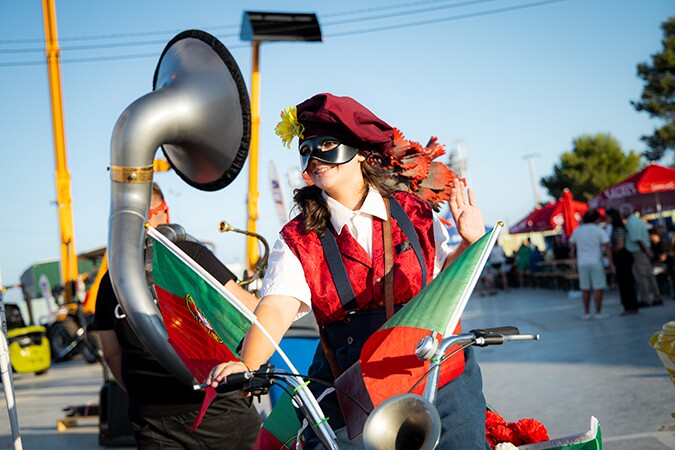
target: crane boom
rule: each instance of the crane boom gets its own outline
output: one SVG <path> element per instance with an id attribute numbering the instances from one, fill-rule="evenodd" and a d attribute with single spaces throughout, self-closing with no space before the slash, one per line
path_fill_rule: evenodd
<path id="1" fill-rule="evenodd" d="M 77 256 L 75 249 L 72 212 L 71 179 L 67 164 L 61 88 L 60 62 L 59 61 L 60 51 L 58 43 L 55 6 L 54 0 L 42 0 L 43 8 L 47 64 L 48 70 L 56 166 L 55 177 L 61 245 L 61 275 L 64 287 L 65 300 L 67 304 L 73 300 L 78 274 Z"/>

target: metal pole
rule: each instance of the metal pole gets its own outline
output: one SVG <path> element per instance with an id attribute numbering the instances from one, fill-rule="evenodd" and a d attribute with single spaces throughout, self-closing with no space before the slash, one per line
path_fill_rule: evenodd
<path id="1" fill-rule="evenodd" d="M 538 186 L 536 180 L 534 165 L 533 158 L 539 156 L 539 154 L 528 154 L 524 155 L 524 159 L 528 159 L 530 176 L 535 204 L 535 208 L 541 204 L 538 190 Z"/>
<path id="2" fill-rule="evenodd" d="M 11 430 L 14 450 L 23 450 L 18 421 L 18 414 L 15 401 L 12 370 L 9 353 L 7 335 L 8 329 L 4 307 L 3 288 L 1 277 L 0 278 L 0 378 L 2 381 Z"/>
<path id="3" fill-rule="evenodd" d="M 249 156 L 249 165 L 248 210 L 248 225 L 247 230 L 252 233 L 256 233 L 256 221 L 258 217 L 258 202 L 259 198 L 258 185 L 258 161 L 260 116 L 259 109 L 260 75 L 259 68 L 259 54 L 260 42 L 252 41 L 252 67 L 251 90 L 251 134 Z M 257 239 L 252 236 L 248 236 L 246 241 L 247 243 L 247 268 L 252 273 L 259 256 Z"/>
<path id="4" fill-rule="evenodd" d="M 60 50 L 58 44 L 56 18 L 54 0 L 42 0 L 45 31 L 46 53 L 49 81 L 56 164 L 55 172 L 57 201 L 61 241 L 61 273 L 66 304 L 74 299 L 75 286 L 78 275 L 77 256 L 75 250 L 72 213 L 71 180 L 67 162 L 62 102 L 59 57 Z"/>

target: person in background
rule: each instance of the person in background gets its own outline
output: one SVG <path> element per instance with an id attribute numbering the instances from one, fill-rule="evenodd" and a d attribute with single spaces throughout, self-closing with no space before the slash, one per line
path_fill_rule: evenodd
<path id="1" fill-rule="evenodd" d="M 556 260 L 565 260 L 570 258 L 570 248 L 568 244 L 563 240 L 563 236 L 559 235 L 555 235 L 553 243 L 553 258 Z"/>
<path id="2" fill-rule="evenodd" d="M 294 200 L 300 213 L 283 228 L 271 254 L 263 288 L 263 296 L 255 316 L 278 342 L 296 318 L 312 310 L 322 332 L 322 343 L 318 346 L 308 375 L 330 382 L 358 361 L 364 343 L 387 320 L 387 310 L 398 308 L 412 299 L 429 282 L 485 233 L 484 221 L 471 193 L 456 179 L 452 182 L 449 205 L 462 242 L 452 251 L 447 245 L 449 238 L 446 230 L 427 203 L 411 193 L 392 190 L 384 175 L 381 160 L 386 158 L 394 144 L 394 129 L 352 98 L 323 93 L 317 95 L 282 113 L 282 122 L 277 128 L 284 142 L 289 144 L 294 136 L 283 133 L 284 129 L 298 131 L 301 168 L 314 184 L 295 191 Z M 489 449 L 485 435 L 486 412 L 480 370 L 469 346 L 448 360 L 447 370 L 452 370 L 451 381 L 439 388 L 437 404 L 442 430 L 438 447 L 448 450 Z M 216 387 L 228 374 L 258 369 L 275 351 L 256 327 L 250 327 L 240 353 L 244 362 L 227 362 L 214 367 L 206 382 Z M 363 442 L 349 440 L 336 395 L 326 394 L 320 404 L 336 433 L 340 449 L 361 448 Z M 393 248 L 393 298 L 385 294 L 384 266 L 387 249 L 383 231 L 390 224 Z M 306 429 L 304 450 L 320 448 L 321 444 L 313 431 Z M 338 290 L 337 285 L 351 285 L 353 294 L 346 298 Z M 317 397 L 327 388 L 313 382 L 309 387 Z M 392 218 L 387 210 L 388 203 L 392 211 L 399 206 L 405 214 Z M 338 257 L 330 266 L 323 250 Z M 411 240 L 420 241 L 418 250 L 412 248 Z M 332 269 L 343 274 L 333 281 Z M 404 232 L 410 222 L 410 233 Z"/>
<path id="3" fill-rule="evenodd" d="M 502 288 L 505 292 L 509 291 L 507 276 L 508 267 L 506 255 L 504 249 L 499 243 L 495 243 L 491 251 L 487 262 L 492 270 L 493 275 L 492 280 L 492 287 L 491 292 L 496 293 L 496 284 L 495 284 L 497 277 L 499 277 Z"/>
<path id="4" fill-rule="evenodd" d="M 635 287 L 635 282 L 632 271 L 633 258 L 631 253 L 626 248 L 626 240 L 627 232 L 622 218 L 618 210 L 614 209 L 606 210 L 606 216 L 610 219 L 612 227 L 612 232 L 610 238 L 610 245 L 612 253 L 612 259 L 615 269 L 616 281 L 618 285 L 621 302 L 624 310 L 621 314 L 623 316 L 633 315 L 638 313 L 638 302 Z"/>
<path id="5" fill-rule="evenodd" d="M 530 242 L 526 237 L 522 242 L 519 248 L 516 253 L 516 264 L 518 272 L 519 280 L 519 287 L 521 288 L 525 287 L 527 278 L 530 274 L 530 255 L 532 250 Z"/>
<path id="6" fill-rule="evenodd" d="M 655 277 L 660 294 L 661 293 L 667 294 L 670 290 L 669 282 L 668 253 L 666 243 L 662 237 L 664 234 L 659 226 L 655 226 L 649 230 L 650 248 L 652 255 L 651 261 L 652 263 L 652 272 Z"/>
<path id="7" fill-rule="evenodd" d="M 127 392 L 129 399 L 128 413 L 137 447 L 144 450 L 199 449 L 251 449 L 259 432 L 261 418 L 252 406 L 251 398 L 241 398 L 237 392 L 218 394 L 209 407 L 201 423 L 193 433 L 189 431 L 198 414 L 204 398 L 204 391 L 196 391 L 173 376 L 146 350 L 122 313 L 108 273 L 102 277 L 96 301 L 95 320 L 101 341 L 104 357 L 118 384 Z M 183 241 L 176 244 L 210 273 L 250 309 L 254 310 L 258 302 L 257 298 L 239 286 L 234 275 L 204 246 L 195 242 Z M 169 223 L 169 210 L 159 186 L 153 183 L 148 222 L 154 227 Z"/>
<path id="8" fill-rule="evenodd" d="M 671 222 L 668 227 L 668 230 L 666 242 L 668 243 L 668 254 L 667 265 L 669 273 L 671 283 L 672 291 L 672 296 L 675 300 L 675 231 L 675 227 Z"/>
<path id="9" fill-rule="evenodd" d="M 476 290 L 479 296 L 484 298 L 486 291 L 488 295 L 496 295 L 495 279 L 495 275 L 494 271 L 490 266 L 488 261 L 484 266 L 479 277 L 479 279 L 476 285 Z"/>
<path id="10" fill-rule="evenodd" d="M 593 318 L 590 309 L 591 293 L 594 301 L 596 319 L 604 319 L 609 316 L 601 311 L 604 291 L 607 287 L 607 278 L 603 261 L 603 256 L 611 257 L 609 246 L 609 238 L 603 229 L 598 225 L 601 217 L 597 209 L 589 209 L 583 216 L 583 222 L 575 229 L 570 237 L 571 251 L 576 255 L 579 278 L 579 286 L 582 293 L 582 299 L 584 314 L 580 317 L 585 321 Z M 613 264 L 610 259 L 610 267 L 613 271 Z"/>
<path id="11" fill-rule="evenodd" d="M 655 277 L 652 272 L 652 266 L 651 259 L 653 255 L 651 249 L 649 235 L 647 226 L 644 221 L 639 218 L 635 215 L 633 206 L 627 203 L 625 203 L 620 206 L 619 212 L 624 222 L 627 232 L 625 247 L 631 254 L 633 258 L 632 271 L 638 290 L 639 306 L 662 305 L 662 300 Z"/>
<path id="12" fill-rule="evenodd" d="M 541 264 L 539 264 L 545 261 L 545 256 L 542 252 L 538 246 L 533 246 L 533 250 L 530 254 L 529 260 L 530 264 L 529 267 L 531 273 L 535 273 L 543 271 L 543 268 Z"/>

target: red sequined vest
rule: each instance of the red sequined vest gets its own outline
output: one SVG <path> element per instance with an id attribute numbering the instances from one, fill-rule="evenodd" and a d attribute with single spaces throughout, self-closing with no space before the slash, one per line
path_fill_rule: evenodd
<path id="1" fill-rule="evenodd" d="M 298 215 L 280 231 L 284 240 L 302 264 L 304 274 L 312 294 L 312 307 L 317 321 L 320 326 L 340 320 L 348 314 L 343 309 L 329 269 L 324 256 L 322 245 L 316 233 L 305 233 L 302 221 L 302 216 Z M 384 270 L 384 255 L 382 233 L 382 220 L 373 218 L 373 228 L 372 259 L 346 229 L 335 237 L 358 304 L 358 309 L 365 309 L 382 307 L 384 298 L 383 274 Z M 404 244 L 408 239 L 392 217 L 392 235 L 395 252 L 394 261 L 394 304 L 406 303 L 422 289 L 420 264 L 412 248 Z M 432 211 L 427 204 L 412 194 L 398 192 L 393 194 L 409 217 L 417 232 L 426 265 L 427 277 L 427 284 L 432 280 L 435 252 Z"/>

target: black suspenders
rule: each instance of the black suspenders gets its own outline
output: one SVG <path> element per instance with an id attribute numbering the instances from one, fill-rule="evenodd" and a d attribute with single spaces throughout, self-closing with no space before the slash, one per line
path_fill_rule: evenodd
<path id="1" fill-rule="evenodd" d="M 358 305 L 356 301 L 355 295 L 335 239 L 332 227 L 329 227 L 321 238 L 324 254 L 341 302 L 344 311 L 349 311 L 355 309 Z M 412 223 L 410 219 L 401 206 L 393 197 L 388 198 L 390 204 L 391 216 L 396 219 L 400 228 L 409 241 L 416 256 L 420 264 L 422 273 L 422 288 L 426 287 L 427 273 L 426 266 L 419 239 Z"/>
<path id="2" fill-rule="evenodd" d="M 427 273 L 426 267 L 419 239 L 412 223 L 410 219 L 401 206 L 395 199 L 390 197 L 390 202 L 391 214 L 397 221 L 399 226 L 411 244 L 414 251 L 420 264 L 422 273 L 422 281 L 421 285 L 423 289 L 426 285 Z"/>

